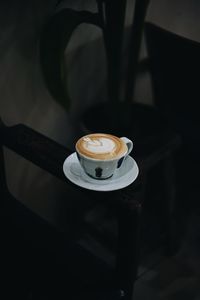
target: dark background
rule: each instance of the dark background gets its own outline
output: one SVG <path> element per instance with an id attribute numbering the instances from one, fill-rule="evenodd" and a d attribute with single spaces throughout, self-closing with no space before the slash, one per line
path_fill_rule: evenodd
<path id="1" fill-rule="evenodd" d="M 73 99 L 70 111 L 66 112 L 51 96 L 45 86 L 39 62 L 38 44 L 42 29 L 50 14 L 54 13 L 56 1 L 50 0 L 18 0 L 5 0 L 0 2 L 0 103 L 1 117 L 6 124 L 11 126 L 17 123 L 23 123 L 44 134 L 73 150 L 76 139 L 83 132 L 80 120 L 80 114 L 95 102 L 102 101 L 106 96 L 106 87 L 105 56 L 101 32 L 92 26 L 84 25 L 77 29 L 66 52 L 66 63 L 69 75 L 68 85 L 71 97 Z M 63 183 L 9 151 L 5 149 L 6 165 L 6 171 L 8 179 L 9 187 L 13 194 L 29 207 L 45 218 L 62 228 L 68 224 L 66 217 L 69 213 L 67 197 L 69 191 Z M 200 42 L 200 2 L 196 0 L 151 0 L 146 19 L 173 32 Z M 182 260 L 187 261 L 189 268 L 198 272 L 200 263 L 198 243 L 199 239 L 199 215 L 191 210 L 186 236 L 179 254 Z M 149 73 L 141 74 L 137 79 L 133 100 L 142 103 L 153 104 L 153 99 L 151 87 L 151 81 Z M 190 271 L 182 271 L 173 260 L 165 262 L 164 273 L 169 268 L 168 277 L 179 273 L 185 275 L 177 284 L 184 285 L 197 283 L 196 277 L 192 282 L 193 272 L 189 282 L 184 278 L 191 275 Z M 123 63 L 125 66 L 127 59 L 127 41 L 133 13 L 134 1 L 128 0 L 126 19 L 125 44 L 123 55 Z M 68 7 L 96 11 L 96 0 L 70 0 L 63 3 Z M 197 205 L 199 194 L 192 190 L 187 204 L 194 203 L 190 200 L 194 198 Z M 148 284 L 148 275 L 145 284 L 146 295 L 147 299 L 153 289 Z M 154 271 L 150 272 L 150 279 L 163 274 L 161 269 L 161 273 Z M 141 51 L 141 59 L 146 56 L 144 40 Z M 139 297 L 143 292 L 143 284 L 138 289 Z M 73 191 L 75 200 L 77 194 Z M 124 80 L 121 88 L 123 89 Z"/>

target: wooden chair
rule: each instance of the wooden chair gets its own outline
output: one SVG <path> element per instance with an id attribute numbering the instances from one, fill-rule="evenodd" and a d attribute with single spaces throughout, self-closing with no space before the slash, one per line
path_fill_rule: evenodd
<path id="1" fill-rule="evenodd" d="M 65 9 L 55 13 L 48 21 L 44 29 L 44 34 L 41 38 L 40 45 L 41 64 L 47 88 L 54 98 L 65 104 L 68 97 L 66 86 L 63 82 L 61 69 L 64 57 L 64 52 L 75 28 L 83 23 L 90 23 L 101 27 L 104 36 L 108 68 L 108 90 L 111 104 L 106 103 L 106 111 L 105 106 L 95 107 L 88 110 L 84 116 L 83 123 L 89 131 L 104 131 L 123 136 L 128 136 L 134 140 L 134 150 L 132 154 L 139 164 L 140 174 L 138 179 L 130 186 L 120 191 L 105 193 L 103 196 L 99 193 L 84 191 L 88 195 L 88 199 L 93 199 L 93 203 L 102 203 L 114 213 L 118 222 L 118 228 L 117 241 L 110 243 L 113 239 L 111 235 L 106 236 L 92 224 L 83 223 L 87 231 L 99 241 L 114 249 L 117 254 L 113 277 L 114 283 L 110 287 L 114 285 L 119 297 L 123 296 L 126 300 L 131 299 L 133 292 L 133 284 L 137 278 L 138 256 L 139 249 L 138 240 L 140 236 L 140 219 L 144 199 L 148 201 L 148 192 L 146 188 L 146 177 L 149 185 L 152 173 L 157 175 L 156 169 L 160 168 L 159 173 L 152 181 L 155 187 L 159 176 L 162 187 L 162 194 L 159 199 L 162 206 L 159 213 L 162 227 L 165 233 L 165 241 L 168 251 L 172 248 L 172 233 L 174 229 L 172 225 L 172 211 L 171 207 L 175 200 L 172 159 L 180 143 L 180 138 L 169 126 L 162 114 L 154 107 L 134 103 L 113 105 L 116 99 L 119 95 L 118 91 L 120 76 L 120 62 L 121 42 L 124 18 L 124 2 L 119 1 L 114 5 L 116 1 L 103 1 L 98 1 L 99 13 L 95 14 L 90 12 Z M 32 152 L 37 153 L 37 158 L 31 159 L 37 164 L 37 159 L 40 166 L 69 183 L 62 173 L 62 164 L 66 156 L 66 149 L 59 147 L 53 142 L 48 140 L 50 152 L 49 159 L 45 162 L 38 152 L 38 145 L 44 145 L 46 138 L 40 136 L 38 141 L 38 134 L 22 125 L 17 125 L 17 127 L 5 129 L 8 133 L 22 126 L 28 135 L 35 135 L 31 139 L 36 139 L 34 143 L 37 148 Z M 140 45 L 136 46 L 133 64 L 137 63 L 138 50 Z M 115 111 L 114 117 L 110 119 L 110 112 L 113 112 L 113 107 Z M 143 8 L 140 16 L 143 25 Z M 95 115 L 95 121 L 87 116 Z M 112 25 L 117 23 L 117 29 Z M 140 39 L 141 28 L 138 35 Z M 102 124 L 102 116 L 104 116 L 104 121 Z M 145 1 L 145 7 L 149 1 Z M 104 114 L 108 111 L 108 117 Z M 103 15 L 103 6 L 105 10 Z"/>
<path id="2" fill-rule="evenodd" d="M 166 223 L 166 218 L 162 218 L 163 213 L 170 210 L 164 204 L 163 199 L 168 199 L 168 205 L 174 202 L 172 199 L 175 194 L 174 168 L 173 155 L 173 151 L 176 151 L 176 147 L 168 154 L 168 145 L 173 141 L 176 135 L 177 143 L 180 138 L 166 117 L 164 111 L 160 110 L 156 105 L 148 105 L 141 103 L 134 102 L 133 93 L 138 72 L 144 71 L 149 72 L 147 60 L 139 62 L 139 57 L 141 42 L 144 31 L 144 26 L 146 13 L 150 0 L 143 0 L 141 1 L 135 1 L 135 6 L 128 50 L 128 60 L 127 75 L 125 82 L 125 96 L 120 99 L 119 92 L 115 94 L 118 89 L 116 86 L 121 82 L 116 82 L 112 87 L 114 98 L 110 96 L 109 100 L 92 105 L 82 115 L 81 121 L 86 132 L 109 132 L 118 136 L 126 136 L 133 140 L 134 146 L 132 155 L 139 158 L 141 162 L 145 161 L 151 151 L 154 158 L 154 162 L 146 173 L 147 177 L 146 184 L 145 205 L 151 207 L 159 207 L 156 212 L 160 219 L 161 223 L 156 228 L 162 227 L 169 229 L 169 223 Z M 152 199 L 155 198 L 155 192 L 158 186 L 161 191 L 158 202 L 153 202 Z M 163 151 L 163 159 L 159 159 L 160 155 L 159 152 L 162 147 Z M 122 66 L 123 60 L 123 56 L 117 58 Z M 116 42 L 114 48 L 120 48 L 120 44 Z M 168 253 L 173 252 L 171 247 L 173 243 L 168 248 Z M 115 71 L 113 64 L 112 66 L 111 77 Z M 117 29 L 113 33 L 116 37 L 118 33 Z M 168 231 L 168 240 L 171 236 Z M 113 48 L 111 54 L 116 52 Z"/>
<path id="3" fill-rule="evenodd" d="M 66 148 L 28 127 L 20 124 L 8 127 L 1 122 L 0 134 L 1 146 L 1 182 L 1 232 L 3 253 L 1 257 L 1 269 L 3 285 L 1 292 L 6 300 L 12 297 L 23 299 L 30 297 L 37 299 L 44 293 L 48 299 L 58 299 L 66 295 L 66 299 L 75 299 L 84 295 L 84 290 L 88 299 L 119 299 L 122 295 L 126 299 L 131 299 L 133 291 L 133 285 L 137 277 L 140 220 L 142 204 L 143 179 L 149 168 L 171 155 L 179 143 L 176 136 L 169 141 L 168 145 L 157 149 L 156 155 L 151 150 L 145 159 L 136 158 L 140 169 L 140 175 L 136 181 L 128 187 L 118 191 L 101 194 L 97 192 L 88 191 L 73 185 L 65 177 L 62 170 L 62 166 L 65 159 L 70 153 Z M 89 203 L 103 203 L 110 206 L 117 216 L 118 224 L 118 241 L 116 241 L 116 263 L 114 268 L 107 266 L 103 260 L 93 255 L 78 243 L 83 231 L 88 229 L 83 220 L 82 227 L 76 232 L 62 232 L 30 210 L 12 195 L 7 187 L 3 151 L 3 147 L 7 147 L 34 164 L 64 181 L 69 186 L 80 190 L 80 196 L 87 193 Z M 165 215 L 166 222 L 170 221 L 167 209 Z M 73 193 L 68 196 L 73 197 Z"/>

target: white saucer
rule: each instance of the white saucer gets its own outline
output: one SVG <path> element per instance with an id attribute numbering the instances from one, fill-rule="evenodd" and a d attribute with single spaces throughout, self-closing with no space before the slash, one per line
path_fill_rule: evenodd
<path id="1" fill-rule="evenodd" d="M 74 152 L 64 160 L 63 169 L 65 175 L 70 181 L 79 186 L 90 190 L 101 191 L 111 191 L 121 189 L 131 184 L 137 178 L 139 171 L 138 166 L 134 159 L 130 156 L 127 156 L 120 168 L 116 170 L 114 174 L 111 178 L 103 180 L 94 179 L 88 176 L 83 170 L 78 160 L 76 153 Z"/>

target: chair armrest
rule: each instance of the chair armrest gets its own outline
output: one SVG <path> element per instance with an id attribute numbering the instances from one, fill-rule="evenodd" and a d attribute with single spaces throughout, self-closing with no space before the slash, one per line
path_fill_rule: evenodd
<path id="1" fill-rule="evenodd" d="M 64 181 L 74 189 L 75 185 L 68 180 L 65 176 L 63 172 L 63 165 L 65 158 L 71 154 L 70 150 L 49 138 L 38 132 L 23 124 L 18 124 L 10 127 L 6 126 L 1 122 L 0 133 L 1 140 L 1 144 L 12 150 L 16 153 L 20 155 L 51 174 Z M 139 175 L 139 179 L 128 187 L 124 189 L 106 193 L 108 195 L 103 197 L 102 198 L 102 194 L 97 192 L 84 189 L 84 192 L 88 194 L 94 203 L 99 200 L 98 199 L 102 202 L 110 203 L 116 205 L 116 203 L 123 204 L 129 202 L 134 206 L 138 205 L 137 201 L 132 203 L 132 199 L 134 199 L 134 191 L 138 192 L 137 191 L 141 183 Z M 83 190 L 83 189 L 76 186 L 76 190 L 77 189 Z"/>
<path id="2" fill-rule="evenodd" d="M 1 136 L 1 143 L 7 147 L 31 162 L 55 176 L 68 183 L 74 186 L 65 176 L 63 172 L 63 164 L 66 157 L 70 155 L 71 151 L 62 145 L 49 138 L 38 132 L 23 124 L 19 124 L 14 126 L 8 127 L 1 124 L 0 134 Z M 154 147 L 148 151 L 143 155 L 143 149 L 137 153 L 135 158 L 139 166 L 140 171 L 140 175 L 144 173 L 163 159 L 168 156 L 176 150 L 181 144 L 181 140 L 179 135 L 170 133 L 171 134 L 165 134 L 165 137 L 162 137 L 162 141 L 157 144 L 160 144 L 155 146 L 154 142 Z M 132 190 L 132 186 L 125 189 L 127 190 Z M 123 192 L 122 192 L 122 194 L 128 194 Z"/>
<path id="3" fill-rule="evenodd" d="M 6 125 L 1 126 L 1 142 L 2 144 L 36 165 L 57 177 L 68 182 L 63 172 L 63 163 L 67 156 L 71 154 L 70 150 L 47 137 L 43 135 L 23 124 L 19 124 L 11 127 L 4 126 Z"/>

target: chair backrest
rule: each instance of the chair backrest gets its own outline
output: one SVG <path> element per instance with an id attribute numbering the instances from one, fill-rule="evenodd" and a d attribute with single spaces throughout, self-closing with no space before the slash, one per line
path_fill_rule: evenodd
<path id="1" fill-rule="evenodd" d="M 152 75 L 152 83 L 155 99 L 155 103 L 166 115 L 175 129 L 182 135 L 183 141 L 186 145 L 194 145 L 193 149 L 198 146 L 200 139 L 199 131 L 200 129 L 199 107 L 200 97 L 200 43 L 191 40 L 163 29 L 151 23 L 145 23 L 145 34 Z"/>

